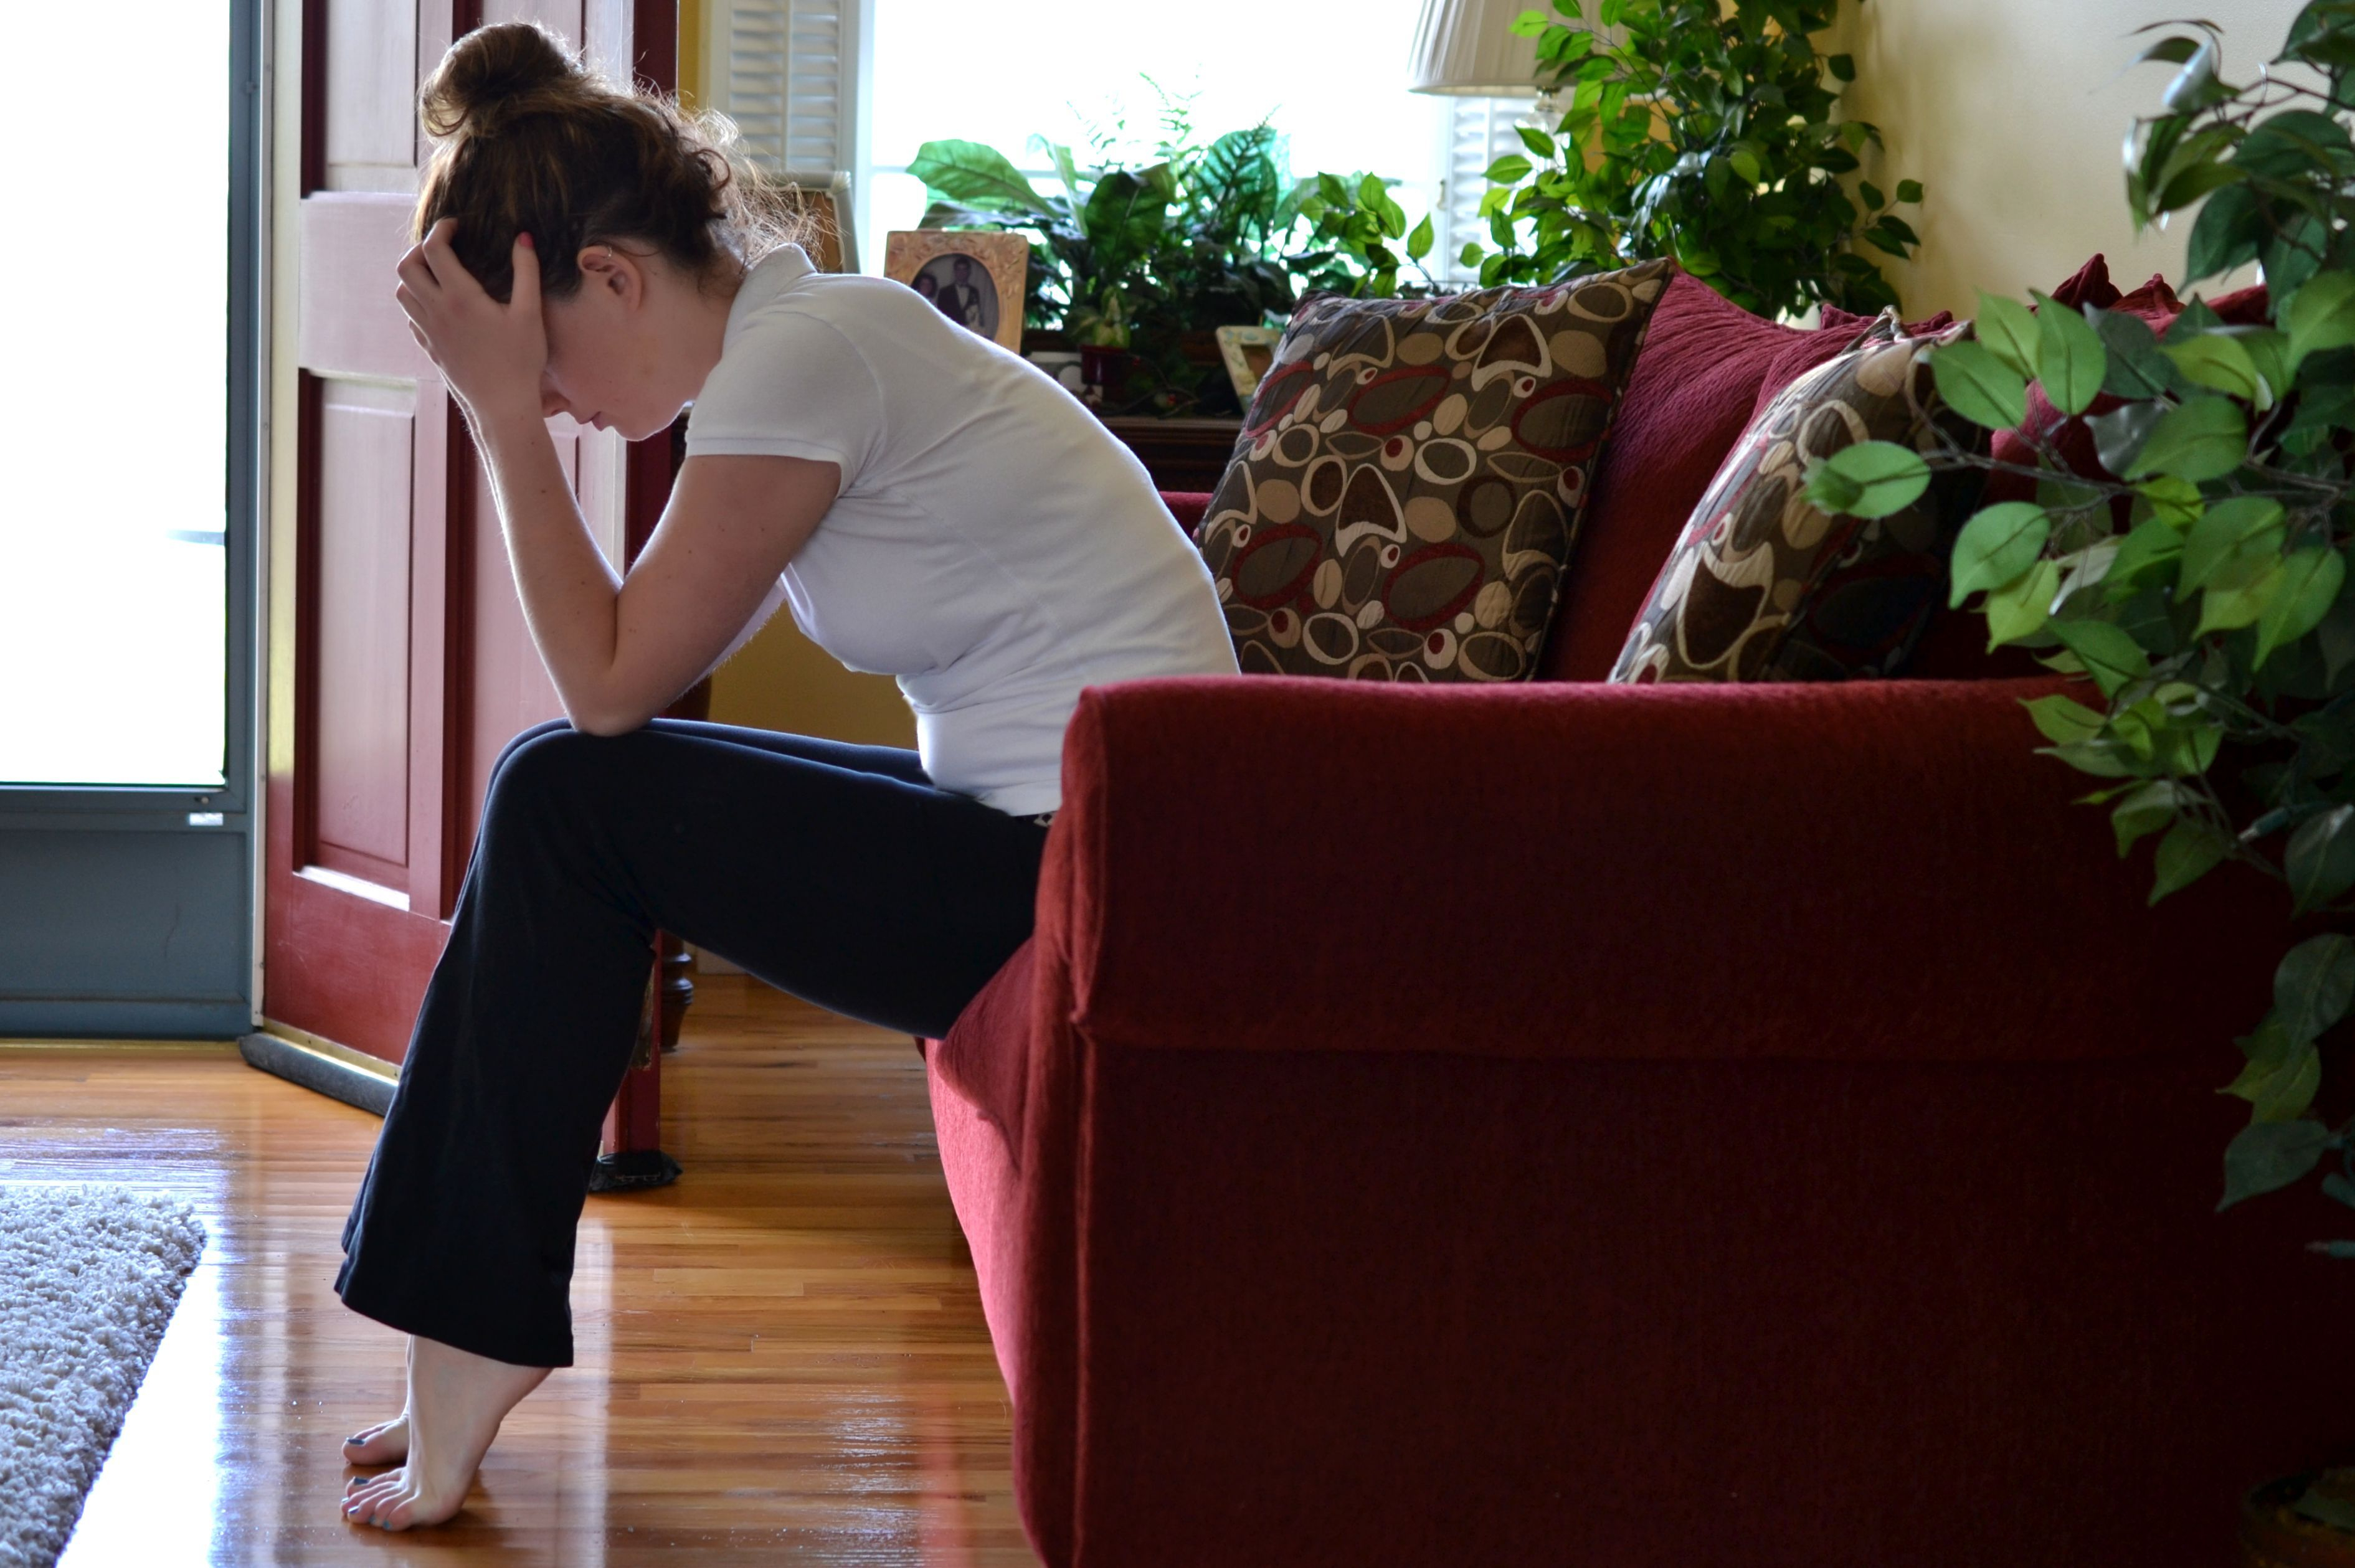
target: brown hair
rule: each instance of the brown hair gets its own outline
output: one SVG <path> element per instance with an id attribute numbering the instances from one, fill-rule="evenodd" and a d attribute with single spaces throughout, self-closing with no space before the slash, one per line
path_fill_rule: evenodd
<path id="1" fill-rule="evenodd" d="M 577 255 L 584 246 L 635 240 L 702 281 L 800 237 L 759 175 L 736 152 L 734 126 L 717 115 L 689 115 L 670 100 L 616 90 L 536 24 L 509 23 L 478 28 L 453 44 L 421 93 L 421 123 L 437 143 L 422 180 L 413 225 L 419 238 L 444 217 L 456 221 L 453 247 L 461 261 L 493 297 L 506 302 L 513 290 L 511 250 L 518 233 L 530 233 L 538 257 L 543 297 L 569 298 L 581 284 Z"/>

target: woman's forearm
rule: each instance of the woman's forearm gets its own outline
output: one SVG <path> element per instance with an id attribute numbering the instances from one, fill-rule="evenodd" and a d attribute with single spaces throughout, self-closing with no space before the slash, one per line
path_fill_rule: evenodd
<path id="1" fill-rule="evenodd" d="M 477 414 L 475 432 L 485 459 L 511 567 L 529 631 L 570 720 L 581 729 L 602 733 L 634 727 L 645 716 L 613 689 L 621 580 L 591 535 L 538 410 L 517 408 Z"/>

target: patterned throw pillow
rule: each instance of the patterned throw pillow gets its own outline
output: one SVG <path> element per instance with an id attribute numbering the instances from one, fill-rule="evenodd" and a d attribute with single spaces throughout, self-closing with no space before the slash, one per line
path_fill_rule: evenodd
<path id="1" fill-rule="evenodd" d="M 1655 306 L 1673 271 L 1660 261 L 1547 288 L 1497 288 L 1429 300 L 1311 299 L 1297 311 L 1251 407 L 1234 458 L 1198 530 L 1244 671 L 1410 682 L 1515 681 L 1535 672 L 1603 442 Z"/>
<path id="2" fill-rule="evenodd" d="M 1761 411 L 1722 463 L 1653 588 L 1609 679 L 1619 683 L 1828 680 L 1894 674 L 1943 599 L 1953 536 L 1976 502 L 1980 478 L 1976 469 L 1940 473 L 1919 501 L 1892 515 L 1872 520 L 1825 514 L 1805 498 L 1806 463 L 1861 440 L 1887 440 L 1929 450 L 1945 435 L 1962 443 L 1977 439 L 1973 428 L 1943 408 L 1928 365 L 1934 348 L 1969 334 L 1968 324 L 1922 337 L 1902 336 L 1892 317 L 1883 317 L 1855 346 L 1794 382 Z"/>

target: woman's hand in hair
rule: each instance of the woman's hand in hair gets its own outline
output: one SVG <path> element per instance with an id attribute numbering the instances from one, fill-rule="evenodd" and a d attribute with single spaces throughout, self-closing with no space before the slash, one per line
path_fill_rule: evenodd
<path id="1" fill-rule="evenodd" d="M 396 297 L 419 344 L 443 373 L 451 390 L 474 415 L 478 424 L 511 410 L 540 418 L 542 379 L 548 355 L 537 256 L 528 234 L 518 235 L 512 254 L 513 285 L 509 301 L 493 299 L 459 260 L 451 243 L 455 222 L 444 217 L 400 260 Z"/>

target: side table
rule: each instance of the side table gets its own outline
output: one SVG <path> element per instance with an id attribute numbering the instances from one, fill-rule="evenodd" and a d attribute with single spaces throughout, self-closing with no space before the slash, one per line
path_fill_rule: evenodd
<path id="1" fill-rule="evenodd" d="M 1107 429 L 1132 450 L 1145 464 L 1159 490 L 1200 493 L 1215 491 L 1224 474 L 1242 427 L 1239 418 L 1120 417 L 1104 418 Z"/>

